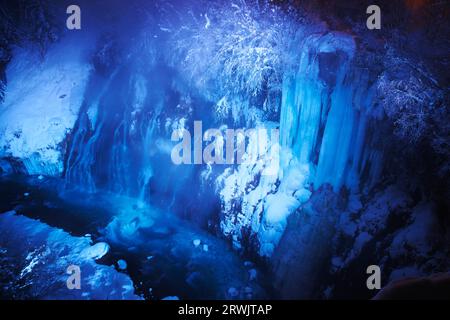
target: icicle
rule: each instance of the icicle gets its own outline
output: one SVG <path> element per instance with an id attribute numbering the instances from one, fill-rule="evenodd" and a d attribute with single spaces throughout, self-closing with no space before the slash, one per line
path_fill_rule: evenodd
<path id="1" fill-rule="evenodd" d="M 374 152 L 366 135 L 366 127 L 368 120 L 368 114 L 372 101 L 372 89 L 368 84 L 368 78 L 362 70 L 355 70 L 352 61 L 355 49 L 355 43 L 350 36 L 339 33 L 328 33 L 324 35 L 314 35 L 305 39 L 300 48 L 301 52 L 300 63 L 297 73 L 286 78 L 283 87 L 283 97 L 280 121 L 281 141 L 282 146 L 291 149 L 293 155 L 301 165 L 314 166 L 311 171 L 315 171 L 315 175 L 311 177 L 316 188 L 325 183 L 329 183 L 337 190 L 344 185 L 352 189 L 358 188 L 360 184 L 360 176 L 364 168 L 363 162 L 367 163 L 367 155 Z M 378 158 L 370 170 L 371 182 L 376 174 L 371 171 L 379 171 L 380 161 Z M 285 158 L 283 171 L 287 171 L 290 164 Z"/>

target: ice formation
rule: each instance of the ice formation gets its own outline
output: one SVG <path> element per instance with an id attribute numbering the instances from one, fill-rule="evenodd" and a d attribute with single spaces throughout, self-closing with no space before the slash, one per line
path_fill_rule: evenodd
<path id="1" fill-rule="evenodd" d="M 356 191 L 377 181 L 382 165 L 382 150 L 371 147 L 371 141 L 366 139 L 367 129 L 366 125 L 372 115 L 370 110 L 372 102 L 371 89 L 366 78 L 354 69 L 352 64 L 355 48 L 354 40 L 348 35 L 330 32 L 323 34 L 315 34 L 308 37 L 299 45 L 300 59 L 298 71 L 283 80 L 283 97 L 280 114 L 281 150 L 280 164 L 281 169 L 277 176 L 267 178 L 258 176 L 261 170 L 256 167 L 242 166 L 226 179 L 221 195 L 225 217 L 222 227 L 226 235 L 231 234 L 236 244 L 242 237 L 242 228 L 251 228 L 252 233 L 258 234 L 261 255 L 270 256 L 283 232 L 287 217 L 309 199 L 312 190 L 316 189 L 328 182 L 337 191 L 343 186 Z M 236 202 L 240 203 L 239 212 L 234 213 L 231 207 Z M 364 171 L 366 176 L 362 178 Z"/>
<path id="2" fill-rule="evenodd" d="M 309 36 L 301 44 L 299 50 L 301 56 L 298 71 L 292 76 L 285 79 L 283 86 L 283 100 L 280 117 L 281 145 L 292 149 L 293 156 L 303 165 L 313 166 L 314 175 L 310 181 L 316 188 L 325 183 L 329 183 L 337 190 L 344 185 L 356 191 L 365 183 L 370 184 L 376 181 L 380 170 L 382 151 L 372 148 L 370 140 L 366 139 L 367 131 L 367 123 L 371 114 L 373 91 L 368 82 L 368 77 L 353 67 L 356 45 L 352 37 L 342 33 L 330 32 L 329 33 Z M 369 174 L 365 181 L 361 181 L 361 173 L 367 169 Z"/>
<path id="3" fill-rule="evenodd" d="M 437 163 L 439 173 L 448 171 L 444 87 L 420 64 L 416 65 L 390 42 L 369 36 L 357 27 L 347 30 L 332 18 L 328 19 L 268 1 L 241 1 L 229 4 L 218 1 L 195 2 L 178 0 L 176 11 L 169 2 L 146 3 L 144 10 L 113 4 L 111 10 L 125 13 L 113 27 L 107 18 L 85 15 L 95 28 L 63 33 L 38 54 L 32 42 L 8 47 L 12 59 L 0 65 L 0 112 L 0 179 L 0 184 L 5 210 L 35 210 L 44 223 L 63 206 L 78 202 L 73 219 L 55 227 L 10 212 L 0 215 L 1 263 L 12 254 L 22 263 L 15 279 L 36 283 L 42 292 L 19 288 L 17 282 L 8 287 L 24 297 L 65 298 L 58 282 L 44 279 L 52 271 L 61 279 L 64 262 L 80 263 L 89 270 L 82 285 L 90 289 L 69 298 L 140 298 L 133 293 L 133 284 L 148 299 L 221 298 L 265 298 L 265 290 L 259 286 L 265 275 L 258 269 L 259 263 L 273 273 L 273 286 L 282 298 L 342 296 L 350 271 L 370 261 L 372 252 L 390 281 L 407 276 L 421 276 L 448 267 L 447 231 L 438 228 L 444 201 L 434 199 L 441 185 L 427 191 L 427 183 L 435 178 L 419 160 L 403 166 L 402 157 L 391 151 L 403 152 L 404 140 L 394 140 L 410 135 L 409 153 L 425 150 L 423 162 Z M 88 202 L 96 203 L 90 220 L 79 214 Z M 189 134 L 189 147 L 177 149 L 176 143 Z M 416 167 L 423 169 L 405 178 L 398 172 Z M 73 237 L 58 228 L 80 231 L 86 237 Z M 10 240 L 18 243 L 23 252 L 6 246 Z M 243 130 L 232 139 L 225 134 L 228 130 Z M 30 247 L 22 247 L 27 233 L 30 239 Z M 55 292 L 45 291 L 46 285 L 56 285 Z M 94 229 L 75 230 L 83 223 Z M 212 131 L 195 134 L 199 126 Z M 256 130 L 257 135 L 245 135 L 246 130 Z M 234 251 L 216 238 L 224 238 Z M 108 208 L 107 216 L 97 207 Z M 424 87 L 420 94 L 410 93 Z M 107 288 L 98 287 L 102 280 Z"/>

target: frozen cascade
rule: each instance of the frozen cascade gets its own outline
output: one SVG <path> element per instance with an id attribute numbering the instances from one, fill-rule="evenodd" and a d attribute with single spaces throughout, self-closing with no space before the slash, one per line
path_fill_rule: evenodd
<path id="1" fill-rule="evenodd" d="M 256 163 L 227 168 L 221 173 L 214 173 L 221 204 L 220 226 L 223 233 L 231 239 L 236 247 L 255 247 L 261 256 L 271 256 L 285 230 L 288 217 L 310 198 L 312 191 L 329 182 L 337 192 L 343 185 L 355 191 L 362 186 L 374 183 L 381 169 L 381 151 L 375 148 L 370 133 L 370 120 L 373 91 L 367 73 L 355 69 L 356 43 L 350 35 L 336 32 L 311 33 L 289 52 L 293 57 L 299 54 L 298 69 L 292 73 L 285 73 L 282 85 L 280 123 L 264 120 L 256 121 L 256 126 L 265 129 L 280 128 L 280 144 L 266 137 L 266 151 Z M 184 215 L 189 196 L 184 189 L 185 185 L 198 185 L 196 173 L 199 167 L 177 167 L 170 161 L 170 132 L 176 128 L 188 128 L 194 117 L 200 117 L 208 125 L 216 124 L 214 116 L 204 112 L 213 102 L 202 100 L 179 79 L 179 71 L 152 59 L 132 51 L 116 59 L 106 68 L 97 68 L 95 62 L 87 77 L 84 73 L 82 97 L 77 103 L 78 117 L 70 131 L 65 131 L 63 174 L 67 187 L 80 188 L 90 192 L 105 190 L 139 199 L 136 207 L 148 201 L 150 197 L 170 211 L 180 202 L 179 211 Z M 276 161 L 269 154 L 278 152 L 281 156 L 280 169 L 270 175 L 261 174 L 268 167 L 272 167 Z M 254 112 L 249 106 L 240 104 L 245 114 Z M 258 141 L 249 141 L 250 152 L 258 146 Z M 227 102 L 221 99 L 219 105 Z"/>
<path id="2" fill-rule="evenodd" d="M 140 68 L 139 64 L 133 64 L 124 69 L 120 64 L 108 76 L 94 75 L 91 79 L 80 115 L 70 138 L 69 149 L 66 156 L 65 171 L 65 177 L 68 186 L 82 186 L 86 190 L 90 192 L 103 189 L 135 197 L 145 202 L 150 179 L 154 176 L 153 166 L 156 162 L 170 165 L 170 158 L 161 160 L 161 157 L 170 157 L 170 150 L 167 146 L 170 142 L 170 131 L 166 132 L 164 108 L 165 104 L 176 105 L 177 101 L 167 101 L 167 95 L 170 89 L 164 79 L 159 79 L 155 70 L 151 67 L 146 69 Z"/>
<path id="3" fill-rule="evenodd" d="M 310 199 L 312 191 L 317 190 L 324 184 L 329 183 L 336 193 L 343 185 L 355 192 L 376 182 L 381 170 L 382 160 L 382 150 L 378 149 L 371 133 L 371 120 L 376 119 L 371 111 L 373 90 L 369 83 L 368 74 L 357 69 L 354 60 L 356 45 L 352 37 L 345 34 L 332 32 L 323 34 L 316 33 L 305 38 L 296 51 L 301 52 L 298 69 L 295 74 L 286 76 L 283 82 L 282 103 L 280 118 L 280 171 L 274 176 L 261 176 L 262 169 L 256 166 L 242 164 L 235 171 L 226 171 L 217 181 L 220 187 L 223 217 L 221 224 L 222 232 L 231 239 L 236 249 L 250 245 L 257 248 L 259 255 L 270 257 L 274 252 L 286 228 L 288 217 Z"/>
<path id="4" fill-rule="evenodd" d="M 316 174 L 310 179 L 316 188 L 325 183 L 329 183 L 337 190 L 344 185 L 354 190 L 360 187 L 360 178 L 364 171 L 369 174 L 366 181 L 369 185 L 375 181 L 380 172 L 381 160 L 381 152 L 370 147 L 372 141 L 367 141 L 367 127 L 373 91 L 368 82 L 367 72 L 354 72 L 353 60 L 355 52 L 355 44 L 353 38 L 348 35 L 340 33 L 328 33 L 324 35 L 313 35 L 306 38 L 301 46 L 300 64 L 296 75 L 286 77 L 283 86 L 283 96 L 280 120 L 281 143 L 282 147 L 289 148 L 302 165 L 312 166 L 312 171 Z M 285 165 L 284 170 L 290 161 L 282 161 Z"/>
<path id="5" fill-rule="evenodd" d="M 72 147 L 68 155 L 66 169 L 66 178 L 69 183 L 83 186 L 90 191 L 105 185 L 117 192 L 124 193 L 139 194 L 138 190 L 143 188 L 151 175 L 151 169 L 147 162 L 150 145 L 143 145 L 152 129 L 152 122 L 138 123 L 138 118 L 142 112 L 147 93 L 145 78 L 139 75 L 130 76 L 120 68 L 111 74 L 107 82 L 95 77 L 91 80 L 94 93 L 86 96 L 85 109 L 80 115 L 73 134 Z M 131 102 L 125 103 L 126 97 L 132 97 Z M 122 87 L 121 83 L 129 83 L 129 86 Z M 134 152 L 138 147 L 139 142 L 140 153 Z M 133 137 L 138 137 L 138 143 L 134 142 Z M 133 185 L 136 180 L 140 186 Z"/>

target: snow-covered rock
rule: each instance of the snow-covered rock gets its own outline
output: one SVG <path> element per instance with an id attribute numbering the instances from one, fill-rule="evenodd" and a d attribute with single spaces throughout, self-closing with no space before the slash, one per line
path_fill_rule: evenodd
<path id="1" fill-rule="evenodd" d="M 86 252 L 99 251 L 91 249 L 90 240 L 84 237 L 74 237 L 60 229 L 51 227 L 39 221 L 15 214 L 16 212 L 0 213 L 0 247 L 5 248 L 0 257 L 0 279 L 11 279 L 10 285 L 2 288 L 4 294 L 16 297 L 18 299 L 64 299 L 74 300 L 131 299 L 142 299 L 135 294 L 132 281 L 127 275 L 117 272 L 113 267 L 97 264 L 93 258 L 88 256 Z M 81 290 L 68 290 L 67 281 L 70 274 L 67 274 L 68 267 L 72 265 L 79 266 L 81 272 Z M 104 245 L 95 247 L 105 249 Z"/>
<path id="2" fill-rule="evenodd" d="M 400 258 L 405 256 L 412 250 L 414 254 L 426 259 L 431 253 L 431 251 L 434 246 L 439 240 L 438 233 L 439 235 L 439 226 L 437 218 L 433 210 L 434 210 L 433 206 L 429 203 L 421 203 L 412 210 L 411 217 L 411 224 L 397 232 L 394 237 L 389 251 L 391 258 Z"/>
<path id="3" fill-rule="evenodd" d="M 278 141 L 273 141 L 270 136 L 265 136 L 266 141 L 262 145 L 266 146 L 263 154 L 259 156 L 259 161 L 241 164 L 236 168 L 228 168 L 216 180 L 217 189 L 221 199 L 222 215 L 220 226 L 223 234 L 231 239 L 234 247 L 238 249 L 242 247 L 243 242 L 248 243 L 257 240 L 258 254 L 269 258 L 283 233 L 288 216 L 310 197 L 311 193 L 309 189 L 309 167 L 305 165 L 301 166 L 294 159 L 286 160 L 286 157 L 280 157 L 281 154 L 290 154 L 290 149 L 280 150 Z M 260 125 L 269 129 L 278 126 L 272 123 L 264 123 Z M 250 138 L 249 145 L 258 145 L 262 141 L 254 141 Z M 286 165 L 280 162 L 282 158 L 287 161 Z M 276 170 L 265 171 L 268 168 L 276 168 Z M 284 171 L 280 169 L 285 165 Z M 258 152 L 250 150 L 254 154 Z"/>
<path id="4" fill-rule="evenodd" d="M 195 239 L 193 240 L 193 244 L 196 248 L 197 247 L 201 244 L 201 240 L 199 239 Z"/>
<path id="5" fill-rule="evenodd" d="M 28 174 L 59 175 L 63 169 L 63 157 L 61 145 L 74 126 L 83 98 L 86 86 L 90 73 L 90 68 L 78 46 L 75 42 L 61 42 L 52 46 L 43 58 L 36 50 L 17 49 L 6 71 L 8 81 L 4 103 L 0 103 L 0 158 L 14 157 L 22 162 Z"/>
<path id="6" fill-rule="evenodd" d="M 431 202 L 423 200 L 419 202 L 415 201 L 409 194 L 406 187 L 399 185 L 388 185 L 362 199 L 358 195 L 350 196 L 346 210 L 341 214 L 337 227 L 337 233 L 334 239 L 333 257 L 330 261 L 331 273 L 337 278 L 353 277 L 350 271 L 357 265 L 363 264 L 366 268 L 368 263 L 378 265 L 382 272 L 383 286 L 389 282 L 411 277 L 418 277 L 433 273 L 437 273 L 448 270 L 450 266 L 448 243 L 450 233 L 440 226 L 440 217 L 435 205 Z M 337 297 L 358 288 L 358 280 L 345 285 L 341 284 L 333 289 L 339 292 Z"/>
<path id="7" fill-rule="evenodd" d="M 110 248 L 108 244 L 104 242 L 100 242 L 82 251 L 82 256 L 87 258 L 91 258 L 92 259 L 97 260 L 101 258 L 107 254 L 109 252 Z M 85 237 L 90 239 L 90 235 L 89 237 Z"/>
<path id="8" fill-rule="evenodd" d="M 125 260 L 121 259 L 117 261 L 118 268 L 121 270 L 126 270 L 127 268 L 127 264 Z"/>
<path id="9" fill-rule="evenodd" d="M 374 234 L 384 229 L 388 218 L 391 213 L 406 208 L 412 204 L 412 200 L 410 196 L 399 187 L 395 185 L 391 185 L 381 192 L 377 193 L 369 203 L 365 209 L 359 220 L 359 225 L 360 229 L 369 232 L 370 234 Z"/>

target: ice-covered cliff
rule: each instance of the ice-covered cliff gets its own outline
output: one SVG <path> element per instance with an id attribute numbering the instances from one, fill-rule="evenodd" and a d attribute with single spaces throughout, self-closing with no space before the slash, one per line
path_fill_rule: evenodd
<path id="1" fill-rule="evenodd" d="M 261 256 L 270 256 L 284 230 L 287 217 L 309 199 L 310 193 L 328 183 L 338 193 L 342 186 L 357 192 L 365 187 L 370 188 L 379 178 L 382 168 L 383 150 L 375 145 L 369 134 L 369 123 L 377 120 L 372 112 L 373 104 L 373 88 L 370 84 L 368 74 L 356 67 L 354 60 L 356 45 L 354 39 L 350 35 L 332 32 L 310 34 L 299 43 L 290 54 L 300 56 L 299 65 L 296 71 L 287 74 L 283 82 L 282 101 L 280 115 L 280 170 L 276 175 L 269 178 L 260 175 L 262 170 L 255 166 L 242 165 L 225 182 L 225 186 L 221 194 L 225 216 L 222 229 L 238 243 L 247 231 L 247 237 L 257 233 Z M 231 196 L 233 188 L 240 190 Z"/>

